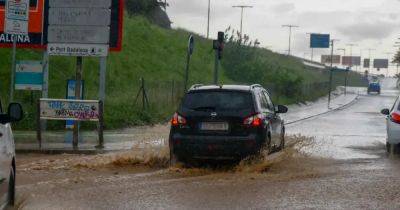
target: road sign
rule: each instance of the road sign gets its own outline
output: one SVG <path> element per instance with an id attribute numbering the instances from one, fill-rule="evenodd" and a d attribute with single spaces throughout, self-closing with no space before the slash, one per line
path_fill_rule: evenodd
<path id="1" fill-rule="evenodd" d="M 6 34 L 19 35 L 27 35 L 28 33 L 29 7 L 30 9 L 29 0 L 6 0 L 5 11 L 5 17 L 4 30 Z"/>
<path id="2" fill-rule="evenodd" d="M 80 56 L 107 56 L 108 48 L 110 41 L 111 6 L 112 0 L 103 0 L 99 1 L 87 0 L 82 0 L 78 1 L 74 0 L 60 1 L 54 0 L 50 2 L 50 11 L 48 33 L 48 44 L 47 48 L 49 55 Z M 92 7 L 92 3 L 96 5 L 96 8 Z"/>
<path id="3" fill-rule="evenodd" d="M 40 119 L 55 120 L 63 120 L 86 121 L 99 121 L 100 114 L 99 113 L 99 101 L 91 100 L 74 100 L 52 99 L 40 99 Z"/>
<path id="4" fill-rule="evenodd" d="M 17 35 L 17 48 L 43 48 L 43 23 L 44 0 L 30 0 L 29 3 L 30 4 L 28 30 L 28 34 L 22 35 Z M 5 21 L 0 21 L 0 47 L 8 47 L 8 48 L 12 47 L 13 40 L 11 35 L 4 32 L 5 25 Z M 0 17 L 5 17 L 5 10 L 6 6 L 4 0 L 0 1 Z"/>
<path id="5" fill-rule="evenodd" d="M 75 100 L 76 99 L 75 94 L 76 80 L 68 80 L 67 83 L 67 88 L 66 99 L 73 100 Z M 66 129 L 74 129 L 74 124 L 75 124 L 73 120 L 67 120 L 66 123 Z M 79 99 L 83 100 L 84 96 L 84 81 L 82 81 L 81 84 L 81 98 Z"/>
<path id="6" fill-rule="evenodd" d="M 43 86 L 43 69 L 42 62 L 38 61 L 17 61 L 16 65 L 15 84 L 15 89 L 18 90 L 36 90 L 41 91 Z"/>
<path id="7" fill-rule="evenodd" d="M 111 17 L 109 27 L 109 41 L 110 51 L 121 51 L 122 47 L 122 35 L 124 11 L 124 0 L 49 0 L 30 0 L 29 22 L 28 26 L 29 30 L 27 35 L 18 35 L 17 38 L 18 48 L 36 48 L 47 49 L 47 37 L 48 25 L 45 23 L 49 23 L 50 9 L 50 3 L 54 6 L 58 6 L 66 10 L 67 8 L 76 7 L 89 6 L 92 8 L 104 9 L 105 8 L 109 9 Z M 13 43 L 11 35 L 4 33 L 5 21 L 0 21 L 0 47 L 5 48 L 3 47 L 11 48 Z M 5 0 L 0 0 L 0 17 L 5 17 Z M 68 21 L 74 21 L 73 19 Z"/>
<path id="8" fill-rule="evenodd" d="M 51 7 L 68 8 L 74 8 L 72 7 L 79 8 L 85 7 L 98 8 L 110 8 L 111 6 L 111 1 L 109 0 L 52 0 L 49 2 L 49 6 Z"/>
<path id="9" fill-rule="evenodd" d="M 360 66 L 361 64 L 361 57 L 359 56 L 343 56 L 342 59 L 342 65 L 347 66 Z"/>
<path id="10" fill-rule="evenodd" d="M 331 62 L 331 55 L 322 55 L 321 58 L 321 63 L 326 64 L 330 64 Z M 341 56 L 339 55 L 333 55 L 332 58 L 333 62 L 331 63 L 336 64 L 340 64 Z"/>
<path id="11" fill-rule="evenodd" d="M 49 55 L 62 56 L 81 56 L 85 57 L 89 56 L 102 57 L 106 57 L 108 54 L 109 50 L 109 46 L 104 44 L 71 44 L 59 43 L 56 43 L 52 44 L 48 44 L 48 51 Z"/>
<path id="12" fill-rule="evenodd" d="M 374 68 L 380 69 L 383 68 L 388 68 L 389 66 L 389 60 L 387 59 L 374 59 Z"/>
<path id="13" fill-rule="evenodd" d="M 52 43 L 69 43 L 90 44 L 109 44 L 109 36 L 110 34 L 108 26 L 68 26 L 58 25 L 56 26 L 49 26 L 48 33 L 48 40 L 49 44 Z"/>
<path id="14" fill-rule="evenodd" d="M 111 10 L 107 8 L 108 9 L 100 8 L 95 8 L 92 7 L 88 8 L 50 8 L 49 13 L 49 25 L 66 25 L 83 26 L 88 25 L 95 26 L 99 26 L 110 25 L 111 18 Z"/>
<path id="15" fill-rule="evenodd" d="M 310 48 L 330 48 L 330 35 L 328 34 L 311 34 L 310 39 Z"/>

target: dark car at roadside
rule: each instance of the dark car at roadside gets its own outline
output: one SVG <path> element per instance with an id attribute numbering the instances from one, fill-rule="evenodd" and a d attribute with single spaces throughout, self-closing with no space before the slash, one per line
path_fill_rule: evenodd
<path id="1" fill-rule="evenodd" d="M 275 106 L 272 101 L 269 92 L 259 85 L 245 86 L 234 85 L 212 86 L 194 85 L 187 93 L 182 101 L 181 105 L 171 121 L 171 128 L 169 142 L 171 163 L 184 162 L 192 160 L 239 160 L 257 154 L 262 150 L 270 151 L 283 149 L 285 144 L 285 128 L 284 123 L 279 114 L 287 112 L 287 108 L 281 105 Z"/>

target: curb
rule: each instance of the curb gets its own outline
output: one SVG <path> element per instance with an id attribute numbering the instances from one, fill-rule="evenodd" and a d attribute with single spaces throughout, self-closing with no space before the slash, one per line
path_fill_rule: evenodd
<path id="1" fill-rule="evenodd" d="M 359 95 L 357 95 L 353 100 L 346 104 L 340 106 L 334 109 L 329 110 L 325 112 L 314 115 L 308 117 L 293 121 L 285 123 L 285 125 L 289 125 L 304 121 L 310 119 L 320 116 L 336 111 L 341 110 L 345 108 L 349 107 L 353 105 L 358 101 L 359 97 Z"/>
<path id="2" fill-rule="evenodd" d="M 81 150 L 63 149 L 41 149 L 43 150 L 35 149 L 16 149 L 16 153 L 19 154 L 42 154 L 53 155 L 66 154 L 85 155 L 90 155 L 105 154 L 107 153 L 119 151 L 120 150 L 99 150 L 93 149 L 95 150 L 85 149 Z"/>

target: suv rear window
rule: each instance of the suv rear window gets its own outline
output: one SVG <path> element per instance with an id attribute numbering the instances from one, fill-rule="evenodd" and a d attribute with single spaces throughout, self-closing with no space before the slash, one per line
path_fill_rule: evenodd
<path id="1" fill-rule="evenodd" d="M 182 104 L 182 108 L 187 109 L 198 111 L 207 110 L 216 111 L 220 110 L 221 111 L 236 111 L 247 110 L 251 111 L 254 110 L 253 98 L 251 92 L 229 91 L 200 91 L 196 92 L 192 92 L 187 94 Z"/>

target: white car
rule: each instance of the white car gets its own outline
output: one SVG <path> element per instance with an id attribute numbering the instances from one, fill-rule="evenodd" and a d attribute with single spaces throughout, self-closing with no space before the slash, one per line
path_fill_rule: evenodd
<path id="1" fill-rule="evenodd" d="M 0 209 L 4 209 L 7 205 L 7 204 L 13 206 L 15 198 L 15 178 L 16 173 L 15 156 L 15 151 L 14 140 L 12 132 L 10 123 L 19 121 L 23 118 L 23 113 L 21 105 L 17 103 L 12 103 L 8 108 L 7 114 L 2 114 L 3 112 L 0 105 Z"/>
<path id="2" fill-rule="evenodd" d="M 399 146 L 400 148 L 400 97 L 398 97 L 395 103 L 391 109 L 392 110 L 386 109 L 382 109 L 381 113 L 387 116 L 387 148 L 388 152 L 396 152 L 396 153 L 400 151 Z"/>

